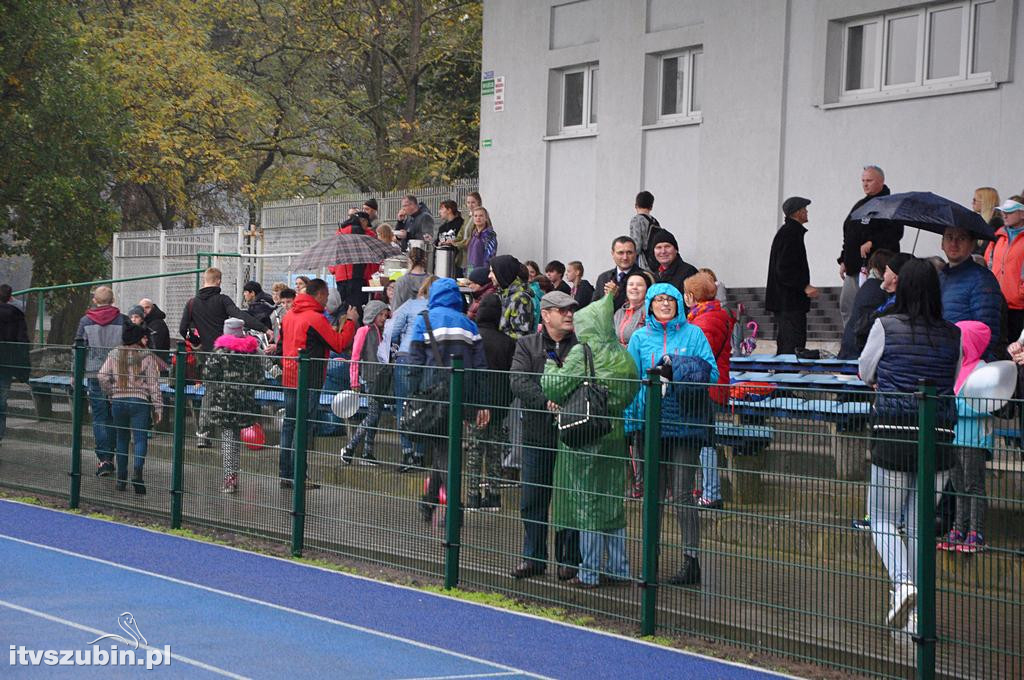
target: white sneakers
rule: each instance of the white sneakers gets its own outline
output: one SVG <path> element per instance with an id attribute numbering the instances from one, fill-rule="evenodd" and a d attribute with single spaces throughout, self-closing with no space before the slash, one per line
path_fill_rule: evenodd
<path id="1" fill-rule="evenodd" d="M 917 591 L 914 585 L 907 583 L 900 583 L 896 588 L 892 595 L 892 604 L 887 616 L 886 622 L 888 626 L 898 629 L 902 628 L 906 625 L 909 615 L 915 610 Z"/>

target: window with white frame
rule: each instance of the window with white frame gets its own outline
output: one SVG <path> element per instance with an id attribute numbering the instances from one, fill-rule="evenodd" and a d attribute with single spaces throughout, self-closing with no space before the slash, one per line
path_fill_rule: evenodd
<path id="1" fill-rule="evenodd" d="M 560 128 L 561 132 L 574 132 L 595 129 L 597 124 L 598 64 L 595 63 L 563 70 L 561 74 L 561 89 Z"/>
<path id="2" fill-rule="evenodd" d="M 962 0 L 958 2 L 937 3 L 917 8 L 848 21 L 843 26 L 842 84 L 839 98 L 846 101 L 890 95 L 920 92 L 989 83 L 995 59 L 997 21 L 996 0 Z"/>
<path id="3" fill-rule="evenodd" d="M 666 53 L 660 56 L 659 63 L 658 110 L 657 121 L 664 122 L 693 118 L 700 115 L 702 90 L 701 83 L 702 60 L 703 54 L 700 46 L 690 49 Z"/>

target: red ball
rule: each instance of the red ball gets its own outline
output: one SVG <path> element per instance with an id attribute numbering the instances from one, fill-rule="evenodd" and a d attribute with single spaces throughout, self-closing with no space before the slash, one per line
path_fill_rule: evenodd
<path id="1" fill-rule="evenodd" d="M 258 451 L 263 448 L 266 441 L 265 433 L 258 423 L 240 430 L 240 439 L 246 446 L 249 450 Z"/>

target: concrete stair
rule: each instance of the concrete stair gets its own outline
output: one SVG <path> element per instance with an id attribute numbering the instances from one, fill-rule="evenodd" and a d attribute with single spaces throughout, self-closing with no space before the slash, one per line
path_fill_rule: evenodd
<path id="1" fill-rule="evenodd" d="M 808 339 L 820 342 L 838 342 L 842 339 L 843 326 L 839 308 L 839 295 L 842 287 L 821 288 L 821 294 L 817 299 L 812 301 L 811 309 L 808 315 Z M 776 328 L 771 313 L 764 309 L 765 287 L 737 287 L 728 289 L 728 306 L 734 310 L 738 302 L 744 304 L 746 321 L 755 320 L 759 325 L 758 338 L 775 340 L 776 336 Z"/>

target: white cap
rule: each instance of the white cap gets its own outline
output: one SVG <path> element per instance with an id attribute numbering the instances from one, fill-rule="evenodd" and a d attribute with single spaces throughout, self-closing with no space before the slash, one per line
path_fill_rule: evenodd
<path id="1" fill-rule="evenodd" d="M 1011 213 L 1019 211 L 1024 209 L 1024 204 L 1021 203 L 1012 199 L 1008 199 L 1003 202 L 999 208 L 1001 212 L 1006 213 Z"/>

